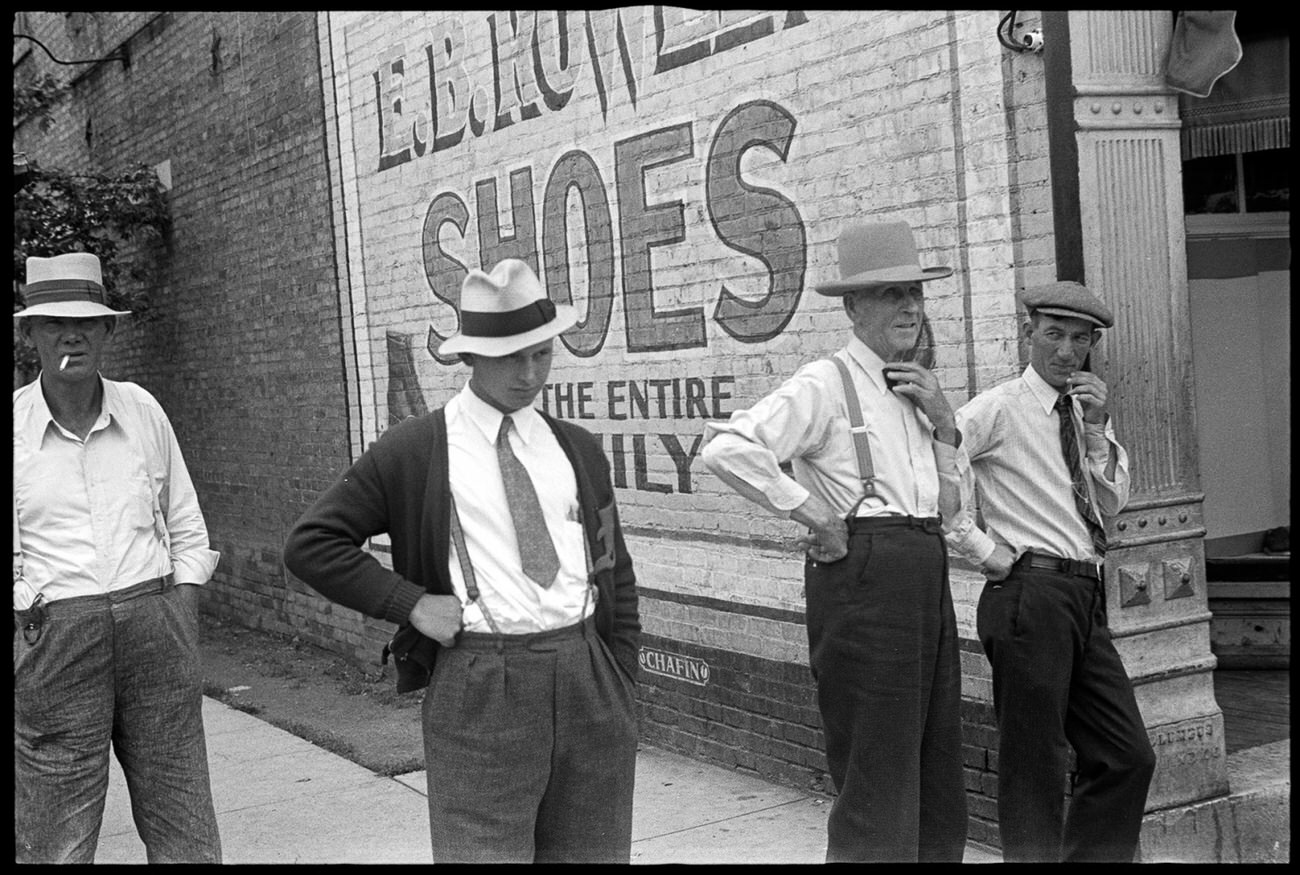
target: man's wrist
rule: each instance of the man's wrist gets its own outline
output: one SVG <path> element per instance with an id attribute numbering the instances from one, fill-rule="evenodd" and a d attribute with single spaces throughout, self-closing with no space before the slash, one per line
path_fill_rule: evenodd
<path id="1" fill-rule="evenodd" d="M 946 428 L 934 427 L 932 434 L 933 438 L 938 442 L 950 445 L 955 448 L 960 448 L 962 437 L 960 430 L 954 426 Z"/>

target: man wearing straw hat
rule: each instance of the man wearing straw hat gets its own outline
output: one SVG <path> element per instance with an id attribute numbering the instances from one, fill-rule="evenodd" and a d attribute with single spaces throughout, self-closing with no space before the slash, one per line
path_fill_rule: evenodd
<path id="1" fill-rule="evenodd" d="M 984 530 L 976 526 L 973 508 L 964 508 L 948 535 L 953 550 L 978 565 L 987 577 L 977 608 L 977 632 L 992 669 L 994 706 L 999 729 L 998 822 L 1006 862 L 1132 862 L 1137 852 L 1145 803 L 1155 759 L 1131 683 L 1108 630 L 1102 569 L 1107 547 L 1104 519 L 1119 513 L 1129 498 L 1128 456 L 1117 440 L 1107 412 L 1108 386 L 1086 366 L 1091 350 L 1114 321 L 1110 308 L 1080 282 L 1062 281 L 1024 290 L 1016 296 L 1029 315 L 1022 329 L 1029 346 L 1029 364 L 1021 375 L 977 395 L 957 412 L 971 459 L 966 488 L 978 487 Z M 1077 753 L 1068 815 L 1062 790 L 1069 748 Z"/>
<path id="2" fill-rule="evenodd" d="M 531 407 L 549 377 L 554 338 L 577 322 L 574 308 L 552 304 L 532 269 L 520 259 L 504 259 L 490 273 L 471 269 L 462 286 L 459 333 L 441 344 L 440 353 L 460 355 L 473 371 L 466 386 L 445 407 L 392 426 L 304 514 L 288 537 L 284 553 L 289 570 L 333 601 L 401 627 L 389 646 L 397 660 L 399 691 L 424 688 L 423 717 L 433 862 L 629 862 L 636 747 L 635 676 L 640 628 L 633 568 L 619 526 L 607 459 L 593 434 Z M 393 571 L 387 570 L 361 545 L 385 531 L 391 538 Z"/>
<path id="3" fill-rule="evenodd" d="M 40 356 L 39 379 L 14 392 L 15 840 L 18 862 L 92 863 L 105 806 L 111 744 L 126 777 L 134 819 L 150 862 L 221 862 L 221 849 L 209 782 L 198 653 L 198 587 L 209 579 L 217 563 L 194 489 L 169 420 L 157 401 L 138 384 L 106 380 L 99 372 L 101 357 L 122 312 L 107 307 L 100 262 L 92 253 L 71 253 L 48 258 L 28 257 L 19 330 Z"/>
<path id="4" fill-rule="evenodd" d="M 960 508 L 959 435 L 952 411 L 934 374 L 918 359 L 925 333 L 923 283 L 951 275 L 949 267 L 920 268 L 910 226 L 898 222 L 847 227 L 837 240 L 841 278 L 816 287 L 820 294 L 841 298 L 853 331 L 846 345 L 830 358 L 804 365 L 780 387 L 725 423 L 708 423 L 704 462 L 736 491 L 770 511 L 809 527 L 798 546 L 806 551 L 805 584 L 810 663 L 816 682 L 829 770 L 838 793 L 828 820 L 827 862 L 961 862 L 965 843 L 967 816 L 962 764 L 958 646 L 942 527 Z M 789 461 L 794 477 L 781 470 Z"/>

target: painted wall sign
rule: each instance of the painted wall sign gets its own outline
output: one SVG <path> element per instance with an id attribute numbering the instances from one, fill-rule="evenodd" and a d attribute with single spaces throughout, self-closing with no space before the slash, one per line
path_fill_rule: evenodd
<path id="1" fill-rule="evenodd" d="M 996 349 L 1007 363 L 976 361 L 969 350 L 971 298 L 1009 300 L 1014 281 L 1000 51 L 995 40 L 974 37 L 996 25 L 996 13 L 852 11 L 697 10 L 652 6 L 597 10 L 321 12 L 322 52 L 330 115 L 348 374 L 355 417 L 353 452 L 358 453 L 391 423 L 445 404 L 467 380 L 464 365 L 437 355 L 439 344 L 459 330 L 459 290 L 467 272 L 514 256 L 532 264 L 554 301 L 574 304 L 580 322 L 558 340 L 551 375 L 537 406 L 597 433 L 609 458 L 625 532 L 655 547 L 636 545 L 638 581 L 649 591 L 752 603 L 758 612 L 722 632 L 696 622 L 701 609 L 681 602 L 672 630 L 662 598 L 648 620 L 664 635 L 769 657 L 799 651 L 804 638 L 761 612 L 800 604 L 798 568 L 783 551 L 792 525 L 738 498 L 699 462 L 705 423 L 748 406 L 804 364 L 842 347 L 850 331 L 841 300 L 815 294 L 814 285 L 838 275 L 836 239 L 846 223 L 905 220 L 913 226 L 923 264 L 951 264 L 955 274 L 926 286 L 926 315 L 942 381 L 959 395 L 978 367 L 1016 369 L 1014 347 Z"/>
<path id="2" fill-rule="evenodd" d="M 651 648 L 641 647 L 637 658 L 642 669 L 652 674 L 684 681 L 701 686 L 706 686 L 710 679 L 710 668 L 707 662 L 697 658 L 682 656 Z"/>

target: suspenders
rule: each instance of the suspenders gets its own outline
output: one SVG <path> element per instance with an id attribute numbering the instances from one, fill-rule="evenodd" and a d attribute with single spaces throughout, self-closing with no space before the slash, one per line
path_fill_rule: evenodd
<path id="1" fill-rule="evenodd" d="M 502 634 L 497 624 L 489 611 L 486 603 L 481 599 L 474 572 L 469 556 L 454 497 L 450 492 L 450 485 L 448 485 L 448 494 L 450 517 L 450 528 L 470 603 L 477 602 L 483 617 L 494 634 Z M 584 603 L 581 613 L 585 615 L 593 584 L 591 550 L 584 526 L 582 539 L 588 576 L 588 583 L 584 595 Z"/>
<path id="2" fill-rule="evenodd" d="M 876 479 L 869 447 L 868 436 L 859 401 L 848 367 L 838 356 L 831 355 L 830 359 L 837 367 L 840 375 L 848 411 L 852 435 L 857 457 L 859 472 L 864 494 L 853 506 L 846 516 L 852 518 L 861 504 L 865 499 L 878 497 L 874 483 Z"/>
<path id="3" fill-rule="evenodd" d="M 469 557 L 454 497 L 450 492 L 449 485 L 450 524 L 451 532 L 470 603 L 478 602 L 480 610 L 493 633 L 500 634 L 499 628 L 492 617 L 485 603 L 480 600 L 474 572 Z"/>

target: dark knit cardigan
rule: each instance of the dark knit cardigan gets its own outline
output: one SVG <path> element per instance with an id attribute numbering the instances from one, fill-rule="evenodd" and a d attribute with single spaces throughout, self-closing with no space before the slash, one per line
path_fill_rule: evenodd
<path id="1" fill-rule="evenodd" d="M 441 408 L 423 416 L 409 418 L 389 428 L 299 519 L 284 545 L 284 562 L 289 571 L 330 600 L 374 618 L 391 621 L 400 627 L 390 646 L 397 659 L 399 691 L 415 689 L 426 683 L 439 645 L 408 625 L 412 608 L 424 592 L 451 595 L 449 489 L 445 410 Z M 635 678 L 640 627 L 634 572 L 618 520 L 608 462 L 596 438 L 584 429 L 541 413 L 571 463 L 576 477 L 583 525 L 591 550 L 592 574 L 598 593 L 595 617 L 597 631 L 630 677 Z M 386 532 L 391 537 L 392 572 L 361 546 L 372 536 Z"/>

